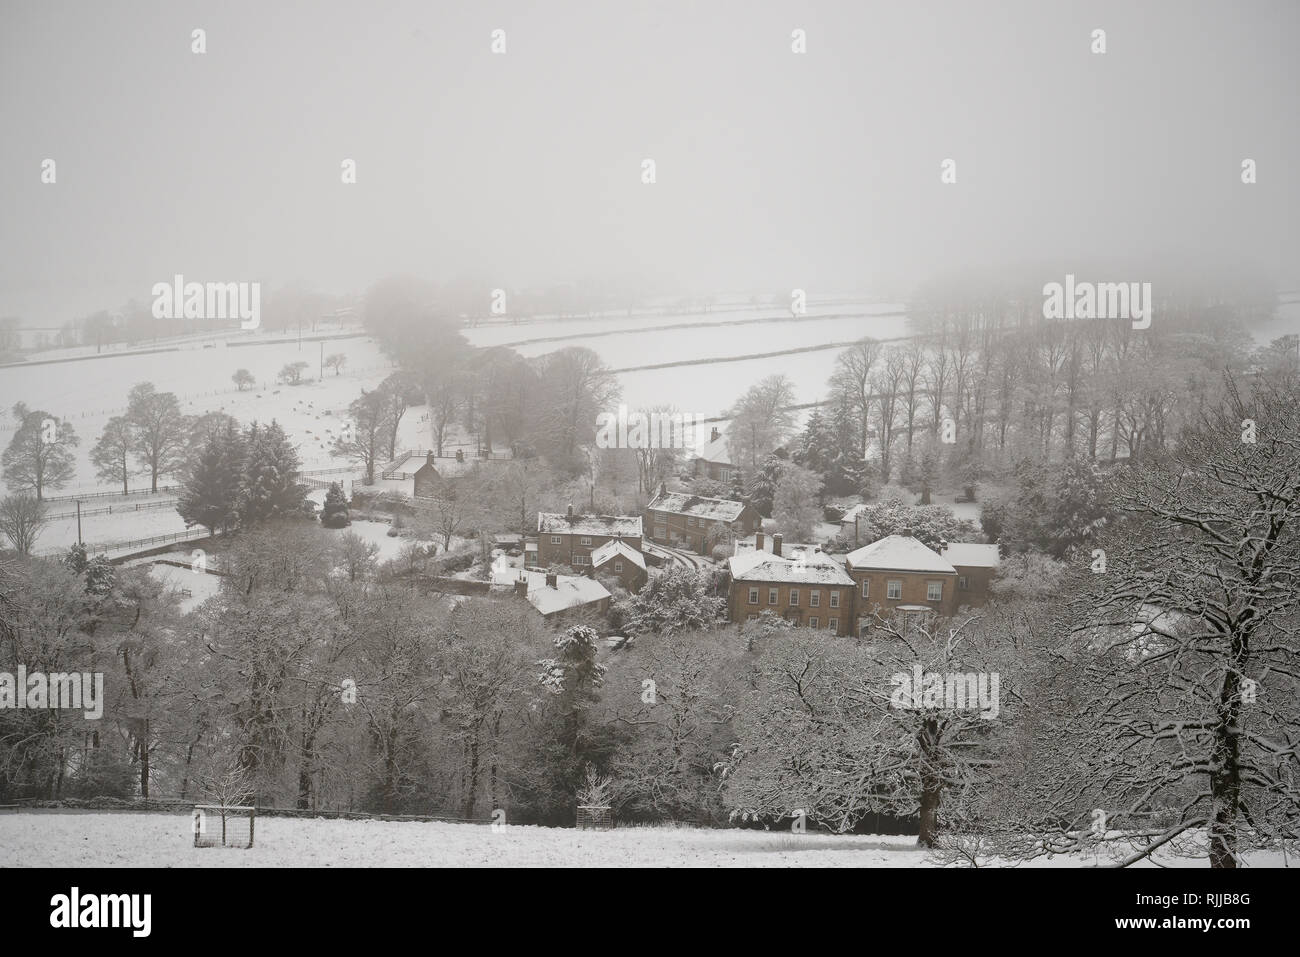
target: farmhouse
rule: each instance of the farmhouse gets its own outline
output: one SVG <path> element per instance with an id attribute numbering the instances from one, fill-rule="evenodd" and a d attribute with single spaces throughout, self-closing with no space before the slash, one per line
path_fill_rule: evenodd
<path id="1" fill-rule="evenodd" d="M 591 571 L 593 576 L 607 574 L 617 577 L 621 585 L 630 592 L 639 592 L 649 578 L 644 556 L 641 552 L 632 548 L 625 541 L 614 539 L 600 546 L 591 553 Z"/>
<path id="2" fill-rule="evenodd" d="M 710 440 L 700 446 L 692 460 L 694 477 L 702 477 L 721 482 L 730 482 L 737 468 L 732 462 L 727 440 L 716 427 L 712 427 Z"/>
<path id="3" fill-rule="evenodd" d="M 592 578 L 577 576 L 561 576 L 554 573 L 545 573 L 512 569 L 493 570 L 492 585 L 493 591 L 512 589 L 515 595 L 526 600 L 545 618 L 552 619 L 561 616 L 584 614 L 604 615 L 608 610 L 611 594 L 601 583 Z"/>
<path id="4" fill-rule="evenodd" d="M 717 526 L 724 526 L 737 537 L 746 537 L 754 533 L 761 525 L 761 518 L 757 511 L 747 504 L 730 500 L 704 497 L 680 492 L 667 492 L 661 483 L 659 492 L 646 508 L 646 522 L 651 540 L 658 543 L 681 547 L 705 554 L 712 545 L 709 532 Z"/>
<path id="5" fill-rule="evenodd" d="M 571 504 L 565 513 L 538 513 L 538 545 L 537 564 L 543 566 L 558 564 L 568 565 L 576 569 L 591 566 L 591 552 L 610 541 L 621 540 L 631 549 L 640 552 L 643 533 L 642 516 L 609 516 L 576 514 Z"/>
<path id="6" fill-rule="evenodd" d="M 764 551 L 760 542 L 753 548 L 738 551 L 728 562 L 731 578 L 728 597 L 728 613 L 730 620 L 737 623 L 758 618 L 766 609 L 800 627 L 821 628 L 838 634 L 852 625 L 854 581 L 839 563 L 813 546 L 792 547 L 784 556 L 781 535 L 772 538 L 772 552 Z"/>

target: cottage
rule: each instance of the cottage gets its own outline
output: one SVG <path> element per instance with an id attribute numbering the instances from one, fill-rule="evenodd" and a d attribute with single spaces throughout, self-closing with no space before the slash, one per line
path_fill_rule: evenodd
<path id="1" fill-rule="evenodd" d="M 738 470 L 732 462 L 727 438 L 720 433 L 718 428 L 712 427 L 710 440 L 699 446 L 692 460 L 694 477 L 705 478 L 725 483 L 729 483 Z"/>
<path id="2" fill-rule="evenodd" d="M 493 570 L 492 587 L 494 591 L 513 590 L 515 595 L 528 601 L 544 618 L 551 619 L 561 616 L 588 614 L 604 615 L 608 610 L 611 593 L 599 582 L 590 577 L 568 576 L 507 568 Z"/>
<path id="3" fill-rule="evenodd" d="M 617 539 L 606 542 L 591 553 L 591 563 L 592 575 L 612 575 L 617 578 L 622 586 L 630 592 L 639 592 L 649 578 L 644 555 L 631 547 L 626 542 Z"/>
<path id="4" fill-rule="evenodd" d="M 643 534 L 642 516 L 609 516 L 576 514 L 571 504 L 565 513 L 538 513 L 538 547 L 537 564 L 544 566 L 555 564 L 567 565 L 579 570 L 590 567 L 592 551 L 613 540 L 621 540 L 632 550 L 640 552 Z"/>
<path id="5" fill-rule="evenodd" d="M 667 492 L 661 483 L 659 492 L 646 508 L 646 524 L 650 539 L 658 543 L 680 547 L 706 555 L 714 543 L 709 533 L 717 526 L 724 526 L 736 537 L 743 538 L 753 534 L 761 525 L 761 515 L 750 505 L 737 501 L 699 496 L 680 492 Z"/>

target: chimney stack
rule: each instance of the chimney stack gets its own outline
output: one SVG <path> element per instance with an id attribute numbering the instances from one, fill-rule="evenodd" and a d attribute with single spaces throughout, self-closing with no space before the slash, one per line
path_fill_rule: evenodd
<path id="1" fill-rule="evenodd" d="M 548 572 L 545 579 L 547 587 L 554 589 L 558 588 L 557 579 L 558 577 L 556 572 Z"/>
<path id="2" fill-rule="evenodd" d="M 765 538 L 763 531 L 760 530 L 755 533 L 755 551 L 764 551 Z"/>
<path id="3" fill-rule="evenodd" d="M 426 464 L 430 466 L 434 466 L 434 453 L 431 449 L 427 454 L 426 459 Z"/>
<path id="4" fill-rule="evenodd" d="M 574 516 L 574 509 L 571 503 L 567 507 L 567 518 L 572 519 Z"/>
<path id="5" fill-rule="evenodd" d="M 514 584 L 514 594 L 522 598 L 526 598 L 528 591 L 528 581 L 525 575 L 521 571 L 519 579 Z"/>
<path id="6" fill-rule="evenodd" d="M 775 533 L 772 537 L 772 554 L 778 557 L 781 557 L 782 551 L 782 545 L 783 537 L 781 533 Z"/>
<path id="7" fill-rule="evenodd" d="M 716 441 L 720 438 L 720 433 L 717 427 L 713 427 L 711 431 L 711 441 Z"/>
<path id="8" fill-rule="evenodd" d="M 658 494 L 660 496 L 664 496 L 666 493 L 666 482 L 661 481 Z"/>

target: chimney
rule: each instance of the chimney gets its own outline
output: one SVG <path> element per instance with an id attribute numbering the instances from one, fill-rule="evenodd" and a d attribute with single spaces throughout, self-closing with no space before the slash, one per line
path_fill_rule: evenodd
<path id="1" fill-rule="evenodd" d="M 557 580 L 558 578 L 557 573 L 553 572 L 548 572 L 545 579 L 547 587 L 554 589 L 558 588 Z"/>
<path id="2" fill-rule="evenodd" d="M 666 493 L 666 483 L 661 481 L 659 488 L 658 495 L 663 497 Z"/>
<path id="3" fill-rule="evenodd" d="M 426 464 L 432 467 L 434 464 L 434 452 L 431 450 L 427 452 L 426 459 Z"/>
<path id="4" fill-rule="evenodd" d="M 781 557 L 782 551 L 782 545 L 783 537 L 781 533 L 775 533 L 772 537 L 772 554 L 778 557 Z"/>
<path id="5" fill-rule="evenodd" d="M 755 535 L 755 551 L 764 551 L 765 538 L 762 530 L 758 530 Z"/>
<path id="6" fill-rule="evenodd" d="M 711 441 L 717 441 L 720 436 L 719 428 L 713 427 L 711 431 Z"/>
<path id="7" fill-rule="evenodd" d="M 574 509 L 571 503 L 567 507 L 567 518 L 572 519 L 574 516 Z"/>
<path id="8" fill-rule="evenodd" d="M 514 584 L 514 594 L 522 598 L 526 598 L 528 591 L 528 581 L 525 575 L 521 572 L 519 579 Z"/>

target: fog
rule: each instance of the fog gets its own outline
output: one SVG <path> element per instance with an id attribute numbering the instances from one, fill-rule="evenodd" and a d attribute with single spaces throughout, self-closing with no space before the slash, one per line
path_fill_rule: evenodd
<path id="1" fill-rule="evenodd" d="M 1300 131 L 1293 102 L 1300 85 L 1300 6 L 1292 2 L 936 3 L 627 2 L 468 3 L 418 2 L 4 2 L 0 18 L 0 314 L 45 326 L 137 298 L 171 276 L 350 292 L 395 272 L 504 287 L 597 280 L 634 290 L 767 291 L 790 287 L 896 295 L 934 274 L 1051 261 L 1051 280 L 1076 263 L 1167 261 L 1250 267 L 1286 284 L 1300 272 Z M 1258 183 L 1241 183 L 1242 159 L 1256 160 Z M 1093 29 L 1106 30 L 1106 53 L 1091 53 Z M 356 184 L 341 183 L 343 160 L 356 160 Z M 57 161 L 56 183 L 41 183 L 43 160 Z M 943 160 L 956 160 L 956 183 L 940 182 Z M 193 29 L 206 30 L 206 53 L 191 52 Z M 805 30 L 807 53 L 792 53 L 792 30 Z M 642 160 L 654 159 L 656 183 L 642 183 Z M 505 30 L 505 54 L 491 52 L 494 29 Z"/>

